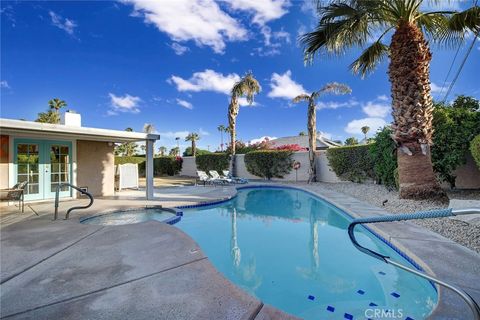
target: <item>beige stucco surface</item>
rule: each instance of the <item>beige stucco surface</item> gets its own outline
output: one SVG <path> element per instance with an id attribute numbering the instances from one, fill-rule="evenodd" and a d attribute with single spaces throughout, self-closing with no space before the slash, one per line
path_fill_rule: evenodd
<path id="1" fill-rule="evenodd" d="M 89 192 L 96 196 L 110 196 L 114 194 L 114 176 L 115 172 L 114 161 L 114 145 L 109 146 L 107 142 L 103 142 L 79 140 L 77 142 L 77 185 L 80 187 L 88 187 Z"/>

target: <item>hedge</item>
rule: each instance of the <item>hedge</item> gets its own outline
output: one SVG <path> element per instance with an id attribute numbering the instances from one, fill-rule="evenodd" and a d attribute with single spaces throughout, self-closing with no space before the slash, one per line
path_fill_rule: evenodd
<path id="1" fill-rule="evenodd" d="M 178 157 L 164 156 L 166 157 L 162 157 L 154 158 L 154 176 L 159 176 L 168 175 L 172 176 L 179 173 L 181 171 L 183 160 L 182 158 Z M 115 165 L 121 164 L 130 163 L 137 163 L 139 168 L 139 176 L 145 177 L 145 157 L 133 157 L 119 156 L 115 158 Z"/>
<path id="2" fill-rule="evenodd" d="M 470 151 L 476 163 L 478 168 L 480 169 L 480 135 L 477 135 L 470 143 Z"/>
<path id="3" fill-rule="evenodd" d="M 229 155 L 226 153 L 212 153 L 208 154 L 200 154 L 195 157 L 196 166 L 199 170 L 207 172 L 210 170 L 215 170 L 221 173 L 222 170 L 228 170 L 229 166 Z"/>
<path id="4" fill-rule="evenodd" d="M 286 150 L 259 150 L 257 151 L 253 151 L 246 154 L 244 159 L 247 171 L 254 175 L 265 178 L 269 180 L 274 177 L 277 178 L 282 178 L 292 170 L 293 163 L 294 161 L 292 157 L 293 152 Z"/>
<path id="5" fill-rule="evenodd" d="M 347 180 L 354 182 L 362 182 L 368 178 L 375 178 L 373 170 L 374 164 L 370 152 L 370 145 L 357 145 L 355 146 L 348 146 L 332 148 L 327 149 L 327 156 L 330 166 L 332 169 L 340 179 Z"/>
<path id="6" fill-rule="evenodd" d="M 383 184 L 388 187 L 394 187 L 398 189 L 395 174 L 397 167 L 396 145 L 394 141 L 391 137 L 392 131 L 390 127 L 386 126 L 381 130 L 376 133 L 375 142 L 369 145 L 370 147 L 370 152 L 373 164 L 373 168 L 376 179 L 380 184 Z"/>

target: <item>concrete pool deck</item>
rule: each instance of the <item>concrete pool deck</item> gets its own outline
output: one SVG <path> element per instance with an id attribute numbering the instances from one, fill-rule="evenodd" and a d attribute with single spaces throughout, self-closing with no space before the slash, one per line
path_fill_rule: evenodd
<path id="1" fill-rule="evenodd" d="M 79 224 L 78 218 L 109 210 L 155 205 L 174 206 L 220 200 L 234 196 L 236 192 L 234 187 L 182 187 L 161 189 L 161 197 L 154 201 L 138 200 L 133 193 L 113 199 L 96 199 L 93 208 L 72 213 L 71 219 L 52 222 L 53 204 L 47 203 L 29 205 L 41 216 L 25 213 L 26 219 L 15 223 L 2 223 L 1 236 L 1 306 L 0 317 L 16 319 L 50 319 L 54 318 L 87 319 L 127 318 L 138 319 L 288 319 L 293 317 L 264 304 L 226 280 L 211 264 L 196 243 L 177 228 L 153 221 L 130 225 L 105 227 Z M 378 225 L 375 230 L 439 278 L 463 288 L 480 302 L 480 255 L 421 227 L 405 222 Z M 315 185 L 295 185 L 313 192 L 354 216 L 368 216 L 386 214 L 382 209 L 371 206 L 348 196 L 329 190 L 320 189 Z M 439 304 L 431 319 L 470 319 L 471 313 L 462 300 L 447 290 L 440 290 Z M 87 200 L 61 202 L 60 214 L 69 207 Z"/>

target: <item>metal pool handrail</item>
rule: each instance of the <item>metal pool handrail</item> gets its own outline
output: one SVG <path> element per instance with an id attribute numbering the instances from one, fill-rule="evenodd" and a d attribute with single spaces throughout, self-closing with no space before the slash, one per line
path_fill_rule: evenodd
<path id="1" fill-rule="evenodd" d="M 357 241 L 354 234 L 355 225 L 362 224 L 410 220 L 421 219 L 447 217 L 471 214 L 480 214 L 480 208 L 473 208 L 469 209 L 459 209 L 455 210 L 451 209 L 446 209 L 427 211 L 408 214 L 402 214 L 353 219 L 348 228 L 348 234 L 350 239 L 357 249 L 373 257 L 433 282 L 445 287 L 457 293 L 465 301 L 472 311 L 474 320 L 480 320 L 480 307 L 468 293 L 461 289 L 451 285 L 430 275 L 424 273 L 401 264 L 390 259 L 390 257 L 386 256 L 360 245 Z"/>
<path id="2" fill-rule="evenodd" d="M 89 197 L 90 201 L 88 205 L 84 206 L 75 206 L 68 209 L 66 214 L 65 216 L 65 220 L 69 219 L 69 215 L 73 210 L 82 209 L 86 209 L 90 207 L 93 204 L 94 200 L 93 196 L 88 192 L 87 191 L 80 188 L 69 183 L 59 183 L 57 186 L 55 196 L 55 206 L 54 219 L 52 220 L 56 220 L 58 216 L 59 198 L 60 187 L 65 185 L 70 187 Z"/>

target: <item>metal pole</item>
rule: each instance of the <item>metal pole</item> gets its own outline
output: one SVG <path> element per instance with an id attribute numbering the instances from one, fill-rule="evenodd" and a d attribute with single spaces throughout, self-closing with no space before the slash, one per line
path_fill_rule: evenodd
<path id="1" fill-rule="evenodd" d="M 57 184 L 55 195 L 55 206 L 54 219 L 52 220 L 57 220 L 58 214 L 59 198 L 59 191 L 60 187 L 61 183 Z"/>

